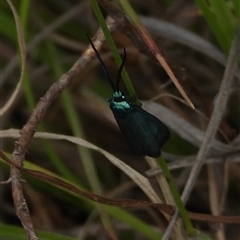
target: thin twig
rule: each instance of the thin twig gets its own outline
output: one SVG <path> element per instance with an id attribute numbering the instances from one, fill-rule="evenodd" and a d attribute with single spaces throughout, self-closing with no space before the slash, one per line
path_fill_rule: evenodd
<path id="1" fill-rule="evenodd" d="M 209 150 L 218 128 L 219 123 L 224 113 L 225 107 L 229 96 L 230 90 L 234 76 L 235 71 L 237 66 L 237 61 L 239 57 L 240 53 L 240 26 L 239 24 L 235 38 L 233 41 L 229 56 L 228 61 L 220 88 L 213 111 L 210 121 L 208 125 L 204 139 L 197 156 L 195 164 L 190 174 L 188 182 L 187 182 L 182 195 L 182 199 L 185 203 L 189 196 L 201 167 L 204 160 Z"/>
<path id="2" fill-rule="evenodd" d="M 61 92 L 69 86 L 73 79 L 91 60 L 95 55 L 91 47 L 90 46 L 76 62 L 69 71 L 61 76 L 60 80 L 52 85 L 46 93 L 39 101 L 35 109 L 28 120 L 26 124 L 21 131 L 21 135 L 18 141 L 15 142 L 15 146 L 14 150 L 12 154 L 12 161 L 21 167 L 29 145 L 37 129 L 37 127 L 44 117 L 50 105 L 54 102 Z M 12 194 L 17 216 L 18 216 L 27 234 L 29 240 L 36 240 L 38 239 L 33 229 L 33 225 L 31 219 L 28 207 L 26 201 L 24 197 L 23 190 L 21 182 L 21 173 L 16 167 L 12 167 L 10 175 L 11 180 L 12 184 Z M 99 30 L 98 46 L 99 44 L 99 39 L 103 40 L 101 32 Z"/>
<path id="3" fill-rule="evenodd" d="M 185 204 L 193 188 L 204 161 L 208 153 L 218 128 L 218 126 L 224 112 L 227 101 L 229 96 L 230 90 L 235 72 L 237 65 L 237 61 L 239 57 L 240 53 L 240 25 L 239 25 L 234 39 L 232 44 L 223 78 L 213 111 L 210 121 L 208 125 L 204 139 L 202 144 L 199 150 L 195 163 L 190 173 L 189 177 L 182 194 L 182 200 Z M 178 211 L 176 211 L 162 239 L 163 240 L 167 240 L 170 235 L 175 222 L 178 216 Z"/>

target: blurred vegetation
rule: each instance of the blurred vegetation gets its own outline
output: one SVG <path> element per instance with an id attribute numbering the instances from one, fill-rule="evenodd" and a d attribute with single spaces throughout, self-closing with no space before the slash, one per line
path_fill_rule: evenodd
<path id="1" fill-rule="evenodd" d="M 54 82 L 58 81 L 62 74 L 68 71 L 88 46 L 87 32 L 92 38 L 100 27 L 88 1 L 62 0 L 37 1 L 15 0 L 14 4 L 20 17 L 28 50 L 27 57 L 27 67 L 22 90 L 8 112 L 0 121 L 1 129 L 21 129 L 27 121 L 36 104 Z M 76 239 L 107 239 L 108 233 L 112 231 L 121 239 L 158 239 L 166 226 L 164 218 L 150 209 L 129 210 L 106 206 L 100 207 L 90 201 L 47 183 L 42 182 L 24 175 L 27 181 L 24 185 L 24 192 L 31 212 L 34 225 L 36 229 L 54 233 L 45 239 L 60 239 L 56 234 L 62 235 L 62 239 L 71 239 L 64 236 Z M 106 100 L 111 97 L 112 91 L 104 76 L 97 60 L 94 60 L 76 77 L 71 85 L 50 108 L 38 131 L 42 131 L 76 136 L 84 139 L 110 152 L 144 175 L 149 168 L 144 158 L 131 155 L 121 134 L 115 123 Z M 50 171 L 82 188 L 110 198 L 146 199 L 145 194 L 122 172 L 114 166 L 101 154 L 65 141 L 34 139 L 26 155 L 26 166 L 46 172 Z M 185 29 L 203 38 L 227 56 L 230 48 L 240 13 L 239 1 L 212 0 L 208 1 L 177 1 L 138 1 L 134 0 L 130 2 L 137 15 L 153 19 L 160 19 Z M 191 81 L 187 83 L 187 93 L 194 101 L 196 108 L 209 118 L 216 94 L 219 88 L 225 67 L 217 58 L 212 58 L 198 50 L 191 48 L 191 44 L 183 44 L 167 37 L 146 26 L 162 53 L 173 65 L 182 66 L 187 74 L 191 75 Z M 126 35 L 119 31 L 114 31 L 113 38 L 120 52 L 124 46 L 128 52 L 126 68 L 140 100 L 149 100 L 157 96 L 162 96 L 157 102 L 172 110 L 181 118 L 186 120 L 194 126 L 204 131 L 206 126 L 206 120 L 185 105 L 170 97 L 163 97 L 166 93 L 179 97 L 178 93 L 166 74 L 157 63 L 136 49 Z M 220 195 L 223 182 L 227 183 L 226 190 L 224 215 L 240 215 L 239 201 L 240 191 L 239 185 L 240 171 L 239 162 L 230 162 L 226 174 L 224 162 L 220 162 L 215 165 L 214 177 L 206 164 L 202 170 L 198 182 L 187 204 L 187 209 L 194 212 L 211 213 L 209 179 L 216 181 Z M 1 76 L 0 103 L 2 108 L 16 86 L 20 75 L 20 63 L 15 60 L 19 55 L 19 48 L 14 17 L 6 1 L 0 1 L 0 56 Z M 235 81 L 223 121 L 224 138 L 221 133 L 217 138 L 225 144 L 239 137 L 240 125 L 239 93 L 239 83 Z M 16 235 L 11 234 L 15 225 L 20 226 L 12 201 L 10 186 L 1 186 L 1 200 L 0 215 L 2 224 L 0 230 L 6 240 L 15 239 Z M 163 147 L 163 154 L 168 161 L 180 157 L 197 155 L 198 147 L 194 142 L 188 141 L 172 131 L 171 140 Z M 118 69 L 107 44 L 103 44 L 101 54 L 112 78 L 116 78 Z M 185 167 L 172 171 L 179 190 L 183 189 L 190 167 Z M 214 227 L 205 223 L 194 222 L 195 227 L 207 235 L 201 239 L 221 239 L 216 236 Z M 240 236 L 239 225 L 225 225 L 225 239 L 236 239 Z M 0 138 L 0 148 L 10 155 L 13 151 L 15 138 Z M 0 160 L 1 180 L 6 180 L 9 175 L 9 166 Z M 19 231 L 19 239 L 26 239 L 24 232 Z M 153 186 L 157 183 L 152 179 Z M 121 83 L 121 89 L 126 90 Z M 191 90 L 196 89 L 197 94 Z M 211 158 L 217 153 L 212 153 Z M 107 17 L 107 12 L 103 11 Z"/>

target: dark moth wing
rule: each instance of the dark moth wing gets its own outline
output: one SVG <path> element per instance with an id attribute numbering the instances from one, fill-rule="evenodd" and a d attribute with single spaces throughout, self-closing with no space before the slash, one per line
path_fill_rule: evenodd
<path id="1" fill-rule="evenodd" d="M 131 108 L 125 116 L 120 116 L 118 110 L 112 109 L 114 115 L 119 127 L 125 138 L 128 146 L 131 152 L 136 155 L 143 156 L 157 157 L 161 155 L 161 148 L 164 144 L 170 137 L 170 133 L 167 127 L 157 118 L 144 110 L 140 107 L 131 104 Z"/>

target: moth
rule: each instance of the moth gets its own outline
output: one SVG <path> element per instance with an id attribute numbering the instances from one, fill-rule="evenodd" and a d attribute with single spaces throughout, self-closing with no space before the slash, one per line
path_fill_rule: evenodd
<path id="1" fill-rule="evenodd" d="M 123 93 L 119 89 L 119 85 L 121 76 L 121 72 L 124 66 L 126 58 L 126 51 L 124 47 L 124 54 L 122 62 L 118 72 L 117 81 L 115 86 L 113 82 L 101 57 L 88 35 L 89 41 L 100 63 L 105 74 L 107 79 L 111 86 L 113 91 L 112 98 L 108 100 L 110 108 L 121 131 L 132 154 L 142 156 L 159 157 L 161 154 L 161 149 L 163 145 L 167 142 L 170 136 L 170 132 L 168 128 L 157 118 L 151 114 L 146 111 L 140 106 L 135 105 L 132 101 L 126 98 Z"/>

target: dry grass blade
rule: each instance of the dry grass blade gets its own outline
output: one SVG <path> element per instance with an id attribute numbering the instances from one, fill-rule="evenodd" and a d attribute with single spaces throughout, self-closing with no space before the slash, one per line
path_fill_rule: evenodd
<path id="1" fill-rule="evenodd" d="M 204 137 L 203 142 L 200 148 L 194 165 L 190 173 L 189 177 L 182 194 L 182 198 L 183 202 L 186 202 L 192 190 L 197 178 L 204 160 L 209 150 L 218 128 L 219 123 L 223 114 L 230 91 L 230 89 L 236 69 L 238 60 L 240 53 L 240 24 L 237 28 L 236 34 L 232 44 L 227 64 L 223 78 L 216 101 L 210 121 L 207 127 L 206 133 Z M 164 235 L 169 236 L 170 233 L 175 221 L 177 220 L 178 212 L 177 210 L 170 224 L 169 225 L 167 230 Z"/>
<path id="2" fill-rule="evenodd" d="M 40 171 L 32 170 L 19 166 L 8 158 L 1 150 L 0 152 L 0 158 L 9 164 L 15 167 L 21 171 L 37 179 L 50 183 L 82 196 L 87 198 L 95 202 L 113 206 L 117 206 L 125 208 L 135 208 L 150 207 L 154 207 L 161 211 L 170 215 L 172 215 L 174 211 L 174 207 L 171 205 L 159 203 L 154 203 L 146 201 L 129 199 L 112 199 L 106 198 L 96 194 L 86 191 L 80 189 L 74 185 L 57 177 L 52 174 L 45 173 Z M 192 212 L 188 212 L 189 217 L 194 220 L 206 222 L 221 223 L 229 223 L 240 224 L 240 216 L 215 216 L 207 214 L 201 214 Z M 0 182 L 4 184 L 7 182 Z"/>
<path id="3" fill-rule="evenodd" d="M 152 187 L 148 179 L 140 174 L 132 168 L 111 154 L 104 150 L 88 142 L 83 139 L 75 137 L 65 135 L 57 134 L 42 132 L 37 132 L 34 136 L 34 138 L 41 138 L 57 140 L 66 140 L 75 144 L 94 150 L 102 154 L 113 164 L 120 169 L 134 181 L 143 191 L 149 198 L 152 202 L 157 203 L 161 202 L 159 198 Z M 9 129 L 11 130 L 4 130 L 0 132 L 2 137 L 9 137 L 18 138 L 20 134 L 19 135 L 19 130 L 13 129 Z"/>
<path id="4" fill-rule="evenodd" d="M 185 156 L 181 157 L 163 152 L 163 157 L 171 161 L 168 165 L 169 170 L 171 170 L 189 167 L 193 165 L 195 161 L 196 157 L 197 156 Z M 240 153 L 236 152 L 238 153 L 231 153 L 223 157 L 219 156 L 220 157 L 209 157 L 205 159 L 204 164 L 221 163 L 224 161 L 226 162 L 223 164 L 227 165 L 231 163 L 232 162 L 240 162 Z M 162 172 L 162 170 L 158 167 L 154 168 L 153 168 L 145 172 L 145 174 L 149 177 L 151 177 Z M 223 206 L 222 200 L 221 202 L 221 206 Z M 224 187 L 227 183 L 224 182 Z M 227 168 L 227 167 L 228 166 L 224 167 Z"/>
<path id="5" fill-rule="evenodd" d="M 72 8 L 63 15 L 61 16 L 43 29 L 27 44 L 26 49 L 27 52 L 31 52 L 33 50 L 38 47 L 39 44 L 57 29 L 60 27 L 72 18 L 81 12 L 83 4 L 84 3 L 80 3 Z M 18 65 L 18 57 L 14 56 L 9 63 L 2 72 L 1 79 L 2 82 L 6 81 L 6 79 L 10 76 L 12 72 Z"/>
<path id="6" fill-rule="evenodd" d="M 204 132 L 187 121 L 179 116 L 175 113 L 167 108 L 159 104 L 153 102 L 144 104 L 146 103 L 143 102 L 143 108 L 145 109 L 156 116 L 160 116 L 159 117 L 163 123 L 167 124 L 170 128 L 184 139 L 190 142 L 196 146 L 198 147 L 201 146 L 202 142 L 204 138 Z M 210 147 L 212 152 L 218 152 L 219 154 L 228 153 L 233 151 L 237 151 L 239 148 L 238 144 L 230 144 L 228 145 L 223 143 L 216 139 L 213 139 L 212 143 Z"/>
<path id="7" fill-rule="evenodd" d="M 153 35 L 161 36 L 165 38 L 170 39 L 174 41 L 185 45 L 200 52 L 201 52 L 217 61 L 225 66 L 227 61 L 227 57 L 218 49 L 213 45 L 197 35 L 178 26 L 162 20 L 154 18 L 142 16 L 141 15 L 140 19 L 145 27 L 147 28 L 149 32 L 155 34 Z"/>
<path id="8" fill-rule="evenodd" d="M 139 32 L 143 39 L 146 43 L 152 53 L 156 58 L 167 73 L 170 78 L 173 82 L 180 93 L 186 101 L 193 109 L 195 108 L 193 104 L 189 98 L 180 84 L 174 73 L 170 67 L 165 59 L 160 52 L 157 46 L 154 42 L 151 37 L 143 26 L 144 25 L 139 25 L 138 28 Z"/>
<path id="9" fill-rule="evenodd" d="M 17 12 L 14 7 L 14 6 L 10 0 L 7 0 L 8 3 L 11 8 L 15 20 L 17 31 L 18 40 L 20 52 L 21 60 L 21 72 L 19 80 L 17 85 L 14 91 L 9 99 L 5 104 L 0 110 L 0 117 L 4 115 L 11 107 L 16 100 L 19 93 L 20 93 L 24 78 L 24 76 L 26 65 L 26 47 L 23 30 L 21 24 L 20 19 Z"/>
<path id="10" fill-rule="evenodd" d="M 182 196 L 183 200 L 186 201 L 189 195 L 198 174 L 203 161 L 209 150 L 213 140 L 218 128 L 219 123 L 223 114 L 230 91 L 230 89 L 233 79 L 234 74 L 236 69 L 237 63 L 240 53 L 240 24 L 237 29 L 236 35 L 233 41 L 227 65 L 216 101 L 213 111 L 212 116 L 208 125 L 204 139 L 200 149 L 197 156 L 196 162 L 189 177 L 189 181 L 187 183 Z M 191 176 L 193 177 L 191 180 Z"/>

